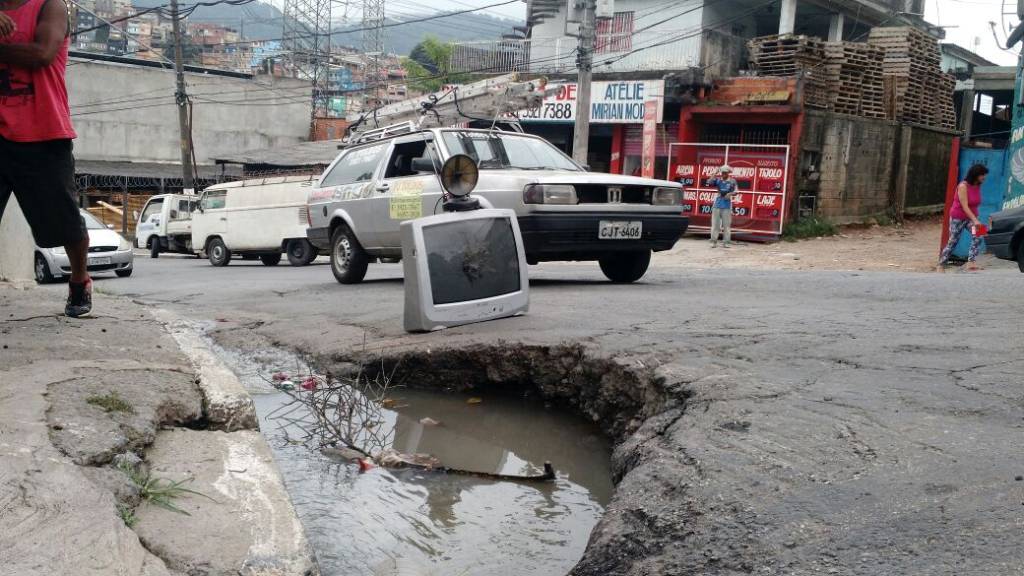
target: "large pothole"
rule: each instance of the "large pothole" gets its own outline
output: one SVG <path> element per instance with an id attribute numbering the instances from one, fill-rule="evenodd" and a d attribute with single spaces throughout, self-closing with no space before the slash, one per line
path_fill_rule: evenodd
<path id="1" fill-rule="evenodd" d="M 361 371 L 368 378 L 386 375 L 394 379 L 385 424 L 393 428 L 393 448 L 404 453 L 430 453 L 448 467 L 490 473 L 527 475 L 539 472 L 546 460 L 559 472 L 556 481 L 544 484 L 496 481 L 479 477 L 376 468 L 370 472 L 298 444 L 266 417 L 289 400 L 286 395 L 269 391 L 266 381 L 271 373 L 301 371 L 305 363 L 283 350 L 267 347 L 226 354 L 226 360 L 250 389 L 266 392 L 254 395 L 264 434 L 268 437 L 294 503 L 325 574 L 450 574 L 471 573 L 566 574 L 578 563 L 613 493 L 613 479 L 623 474 L 623 458 L 613 472 L 610 459 L 612 439 L 620 442 L 666 406 L 664 391 L 651 385 L 655 371 L 641 362 L 589 358 L 580 346 L 530 347 L 508 345 L 442 353 L 423 351 L 379 358 L 343 355 L 312 360 L 317 370 L 342 375 Z"/>

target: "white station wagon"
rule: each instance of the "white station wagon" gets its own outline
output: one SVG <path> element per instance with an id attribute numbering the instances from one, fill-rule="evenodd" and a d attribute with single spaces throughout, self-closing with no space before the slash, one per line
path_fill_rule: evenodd
<path id="1" fill-rule="evenodd" d="M 442 212 L 442 189 L 437 173 L 446 158 L 465 153 L 477 163 L 480 177 L 473 194 L 484 208 L 514 209 L 524 240 L 527 261 L 532 264 L 544 261 L 598 261 L 605 276 L 614 282 L 633 282 L 646 274 L 652 251 L 669 250 L 687 229 L 688 221 L 681 211 L 682 185 L 669 181 L 589 172 L 542 138 L 517 132 L 455 128 L 432 128 L 356 144 L 344 149 L 328 168 L 309 194 L 309 240 L 315 247 L 330 252 L 333 273 L 340 283 L 358 283 L 363 279 L 371 259 L 395 260 L 401 257 L 400 222 Z"/>

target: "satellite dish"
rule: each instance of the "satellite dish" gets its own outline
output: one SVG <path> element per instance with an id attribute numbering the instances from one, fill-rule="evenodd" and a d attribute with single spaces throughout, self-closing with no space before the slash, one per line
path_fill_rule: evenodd
<path id="1" fill-rule="evenodd" d="M 469 156 L 465 154 L 457 154 L 447 159 L 441 169 L 441 184 L 448 193 L 457 198 L 468 196 L 476 186 L 479 178 L 479 170 L 475 161 Z"/>

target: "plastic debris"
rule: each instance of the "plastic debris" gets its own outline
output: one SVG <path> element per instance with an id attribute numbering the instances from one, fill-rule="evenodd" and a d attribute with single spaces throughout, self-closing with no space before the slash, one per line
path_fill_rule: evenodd
<path id="1" fill-rule="evenodd" d="M 370 470 L 376 467 L 366 459 L 361 458 L 357 461 L 358 463 L 360 472 L 365 472 Z"/>
<path id="2" fill-rule="evenodd" d="M 292 390 L 296 387 L 293 382 L 289 380 L 284 380 L 278 384 L 278 388 L 282 390 Z"/>
<path id="3" fill-rule="evenodd" d="M 428 426 L 436 426 L 440 425 L 440 422 L 429 417 L 425 417 L 419 420 L 421 425 Z"/>
<path id="4" fill-rule="evenodd" d="M 302 389 L 309 391 L 317 389 L 317 380 L 312 377 L 307 377 L 301 384 Z"/>
<path id="5" fill-rule="evenodd" d="M 394 399 L 388 398 L 386 398 L 381 401 L 381 406 L 385 408 L 390 408 L 394 406 L 395 406 L 396 402 Z"/>
<path id="6" fill-rule="evenodd" d="M 287 380 L 288 380 L 288 376 L 281 372 L 277 372 L 279 373 L 274 373 L 272 376 L 272 380 L 276 382 L 281 382 Z"/>
<path id="7" fill-rule="evenodd" d="M 483 402 L 482 398 L 476 397 L 472 397 L 467 400 L 467 404 L 479 404 Z"/>

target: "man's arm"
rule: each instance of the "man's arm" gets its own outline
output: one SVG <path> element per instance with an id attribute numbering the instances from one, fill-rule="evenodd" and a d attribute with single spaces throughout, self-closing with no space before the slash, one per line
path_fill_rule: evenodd
<path id="1" fill-rule="evenodd" d="M 68 31 L 68 17 L 63 0 L 48 0 L 41 10 L 34 40 L 29 43 L 12 44 L 0 45 L 0 62 L 19 67 L 33 69 L 45 67 L 51 63 L 56 56 Z"/>

